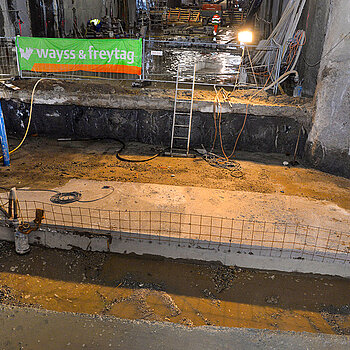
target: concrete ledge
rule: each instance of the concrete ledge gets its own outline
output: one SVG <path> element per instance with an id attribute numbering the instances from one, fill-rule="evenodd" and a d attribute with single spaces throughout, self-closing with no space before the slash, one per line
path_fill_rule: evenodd
<path id="1" fill-rule="evenodd" d="M 73 105 L 89 107 L 126 109 L 134 109 L 173 111 L 174 105 L 174 99 L 167 97 L 157 97 L 157 94 L 161 96 L 163 89 L 155 90 L 157 89 L 136 90 L 138 93 L 116 91 L 110 83 L 106 82 L 103 87 L 103 91 L 101 91 L 101 83 L 84 81 L 84 86 L 88 86 L 87 91 L 81 88 L 81 82 L 73 82 L 53 82 L 43 90 L 41 90 L 40 84 L 35 94 L 35 104 L 60 105 Z M 269 116 L 279 118 L 284 117 L 291 118 L 300 123 L 309 130 L 311 126 L 311 117 L 312 113 L 310 106 L 286 105 L 276 103 L 266 104 L 253 103 L 249 105 L 249 114 L 256 116 Z M 0 89 L 2 97 L 7 100 L 12 100 L 24 103 L 30 103 L 31 97 L 31 88 L 22 90 L 15 92 L 8 89 Z M 230 104 L 226 103 L 222 103 L 222 114 L 245 114 L 247 105 L 243 102 L 236 102 L 234 101 Z M 213 101 L 195 100 L 193 108 L 194 112 L 213 113 Z M 94 89 L 94 85 L 98 90 L 98 95 Z"/>
<path id="2" fill-rule="evenodd" d="M 333 264 L 321 262 L 295 259 L 284 259 L 273 257 L 259 256 L 241 253 L 239 254 L 237 250 L 217 249 L 208 249 L 197 246 L 192 246 L 185 244 L 178 244 L 173 242 L 167 243 L 138 239 L 133 234 L 123 233 L 108 233 L 96 234 L 77 230 L 71 231 L 60 229 L 44 228 L 39 231 L 33 232 L 30 236 L 30 243 L 41 245 L 45 247 L 63 249 L 69 250 L 73 248 L 77 248 L 89 251 L 108 252 L 125 254 L 132 253 L 140 255 L 152 255 L 161 256 L 166 258 L 179 259 L 220 262 L 225 265 L 268 270 L 288 272 L 310 273 L 337 276 L 350 278 L 350 268 L 348 264 Z M 5 227 L 0 227 L 0 240 L 14 241 L 14 234 L 12 229 Z"/>

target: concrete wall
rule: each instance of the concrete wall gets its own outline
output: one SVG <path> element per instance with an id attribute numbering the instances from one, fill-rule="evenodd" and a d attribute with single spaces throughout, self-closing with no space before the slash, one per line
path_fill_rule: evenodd
<path id="1" fill-rule="evenodd" d="M 127 0 L 127 14 L 123 11 L 121 6 L 122 2 L 119 0 L 77 0 L 73 1 L 61 0 L 63 3 L 64 11 L 65 33 L 67 35 L 73 34 L 74 30 L 74 22 L 76 20 L 77 26 L 82 33 L 84 33 L 87 22 L 93 18 L 98 18 L 100 19 L 105 16 L 116 17 L 129 22 L 125 24 L 132 27 L 136 19 L 136 0 Z"/>
<path id="2" fill-rule="evenodd" d="M 64 10 L 65 28 L 65 35 L 72 35 L 74 31 L 74 21 L 76 21 L 77 26 L 80 31 L 84 32 L 86 25 L 89 19 L 96 18 L 102 19 L 101 18 L 106 15 L 110 15 L 111 10 L 114 16 L 118 16 L 118 2 L 111 0 L 81 0 L 69 1 L 65 0 L 67 1 L 63 1 Z"/>
<path id="3" fill-rule="evenodd" d="M 12 37 L 16 35 L 16 31 L 15 26 L 11 18 L 11 17 L 16 14 L 9 12 L 10 9 L 8 5 L 8 1 L 4 0 L 0 0 L 0 37 Z"/>
<path id="4" fill-rule="evenodd" d="M 168 147 L 170 143 L 173 112 L 168 110 L 132 109 L 83 107 L 83 106 L 35 105 L 35 116 L 32 121 L 30 132 L 51 137 L 94 138 L 115 138 L 125 141 L 136 141 Z M 305 130 L 299 122 L 289 117 L 265 116 L 259 116 L 249 115 L 246 124 L 239 141 L 237 149 L 246 151 L 259 152 L 269 152 L 293 154 L 297 140 L 300 127 L 303 131 L 300 138 L 298 155 L 302 156 L 307 134 Z M 215 131 L 212 113 L 194 112 L 193 118 L 191 140 L 191 148 L 199 147 L 203 144 L 207 149 L 211 148 Z M 27 125 L 29 109 L 29 105 L 12 101 L 1 100 L 7 131 L 11 134 L 22 135 L 24 130 L 22 126 Z M 243 122 L 244 114 L 226 114 L 222 115 L 221 124 L 223 144 L 226 150 L 231 150 Z M 219 152 L 219 137 L 215 146 Z"/>
<path id="5" fill-rule="evenodd" d="M 350 34 L 350 0 L 332 0 L 330 8 L 328 29 L 325 41 L 318 79 L 316 98 L 316 109 L 313 121 L 313 126 L 308 139 L 306 150 L 307 156 L 314 166 L 324 171 L 341 175 L 346 177 L 350 177 L 350 117 L 349 112 L 350 108 Z"/>
<path id="6" fill-rule="evenodd" d="M 327 30 L 331 0 L 307 0 L 298 28 L 306 31 L 306 42 L 302 50 L 302 56 L 299 60 L 297 67 L 302 79 L 304 79 L 303 86 L 303 96 L 313 96 L 316 90 L 317 78 L 319 70 L 319 64 L 314 64 L 320 61 L 322 55 L 324 42 Z"/>

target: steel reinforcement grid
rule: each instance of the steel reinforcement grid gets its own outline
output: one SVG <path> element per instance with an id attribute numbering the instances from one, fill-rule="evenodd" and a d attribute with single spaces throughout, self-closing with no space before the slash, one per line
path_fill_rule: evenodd
<path id="1" fill-rule="evenodd" d="M 255 221 L 181 213 L 156 211 L 125 211 L 94 209 L 75 206 L 68 206 L 32 201 L 22 201 L 20 205 L 21 221 L 30 222 L 35 218 L 35 210 L 40 208 L 45 211 L 44 227 L 68 230 L 82 230 L 97 234 L 111 235 L 123 239 L 130 239 L 153 242 L 161 244 L 175 244 L 182 246 L 197 247 L 203 249 L 215 249 L 230 252 L 242 253 L 260 256 L 334 263 L 350 264 L 350 233 L 340 232 L 328 229 L 299 224 Z"/>
<path id="2" fill-rule="evenodd" d="M 0 79 L 5 79 L 14 77 L 19 75 L 19 72 L 17 62 L 16 52 L 15 39 L 13 38 L 0 37 Z"/>

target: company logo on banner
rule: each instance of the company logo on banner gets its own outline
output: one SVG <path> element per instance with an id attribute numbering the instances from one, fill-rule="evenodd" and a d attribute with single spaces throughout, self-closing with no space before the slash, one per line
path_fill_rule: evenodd
<path id="1" fill-rule="evenodd" d="M 22 71 L 45 72 L 60 72 L 79 71 L 100 72 L 121 73 L 141 75 L 142 55 L 142 39 L 71 39 L 47 38 L 17 37 L 17 44 L 19 64 Z"/>

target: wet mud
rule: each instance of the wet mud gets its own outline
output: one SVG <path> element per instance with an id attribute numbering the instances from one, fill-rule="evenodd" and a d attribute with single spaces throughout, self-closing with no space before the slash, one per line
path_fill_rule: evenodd
<path id="1" fill-rule="evenodd" d="M 51 310 L 114 316 L 120 318 L 170 322 L 191 326 L 211 325 L 216 326 L 253 328 L 335 334 L 350 334 L 350 300 L 349 296 L 350 280 L 323 276 L 281 273 L 242 269 L 235 267 L 227 267 L 217 264 L 198 264 L 193 262 L 177 261 L 147 257 L 86 252 L 78 250 L 67 251 L 53 250 L 33 247 L 29 255 L 21 256 L 15 255 L 13 243 L 0 242 L 0 302 L 4 304 L 34 307 Z"/>

